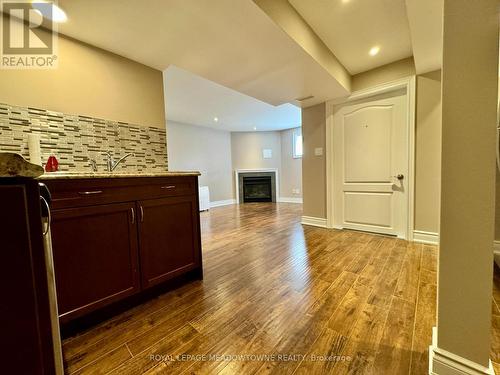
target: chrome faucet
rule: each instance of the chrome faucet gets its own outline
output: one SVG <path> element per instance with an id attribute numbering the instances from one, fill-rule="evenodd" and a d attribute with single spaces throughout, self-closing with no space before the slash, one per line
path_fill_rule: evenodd
<path id="1" fill-rule="evenodd" d="M 106 157 L 106 159 L 107 171 L 110 172 L 114 171 L 115 168 L 124 160 L 127 158 L 127 157 L 135 155 L 132 153 L 128 153 L 115 162 L 112 155 L 109 151 L 105 153 Z"/>

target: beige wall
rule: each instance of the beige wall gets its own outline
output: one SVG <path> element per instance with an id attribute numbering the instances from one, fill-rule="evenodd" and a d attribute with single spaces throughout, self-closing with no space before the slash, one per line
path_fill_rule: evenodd
<path id="1" fill-rule="evenodd" d="M 490 365 L 491 307 L 493 272 L 493 255 L 495 195 L 495 129 L 497 120 L 499 21 L 497 0 L 484 0 L 479 2 L 466 0 L 444 0 L 443 42 L 442 117 L 441 219 L 438 279 L 437 348 L 457 356 L 462 364 L 468 360 L 487 369 Z M 435 360 L 431 370 L 438 374 L 449 373 L 449 367 Z"/>
<path id="2" fill-rule="evenodd" d="M 415 179 L 415 230 L 439 233 L 440 184 L 441 178 L 441 71 L 437 71 L 417 76 L 416 110 Z"/>
<path id="3" fill-rule="evenodd" d="M 304 145 L 304 154 L 302 160 L 303 202 L 303 215 L 308 216 L 322 218 L 326 218 L 326 161 L 325 157 L 326 145 L 326 105 L 323 103 L 308 108 L 302 109 L 302 129 Z M 315 156 L 315 148 L 323 148 L 323 156 Z"/>
<path id="4" fill-rule="evenodd" d="M 231 133 L 232 167 L 233 171 L 237 169 L 248 169 L 271 168 L 275 168 L 279 170 L 281 167 L 281 138 L 279 132 L 274 131 L 268 132 L 235 132 Z M 268 159 L 264 159 L 262 153 L 262 149 L 272 149 L 272 158 Z M 233 196 L 236 197 L 235 184 L 233 180 Z"/>
<path id="5" fill-rule="evenodd" d="M 293 158 L 293 136 L 294 132 L 300 132 L 301 128 L 298 128 L 285 130 L 280 132 L 281 138 L 281 160 L 280 193 L 281 197 L 302 198 L 302 158 Z M 298 189 L 298 193 L 293 191 Z"/>
<path id="6" fill-rule="evenodd" d="M 217 201 L 233 199 L 232 182 L 231 143 L 231 136 L 229 132 L 203 127 L 184 124 L 168 121 L 167 124 L 168 135 L 167 140 L 168 147 L 167 147 L 169 166 L 169 170 L 197 170 L 201 172 L 199 179 L 200 186 L 208 185 L 210 192 L 210 201 Z"/>
<path id="7" fill-rule="evenodd" d="M 415 67 L 413 57 L 412 57 L 391 63 L 369 71 L 357 74 L 352 77 L 352 91 L 356 91 L 364 89 L 388 82 L 407 77 L 415 74 Z"/>
<path id="8" fill-rule="evenodd" d="M 86 44 L 60 36 L 59 41 L 59 67 L 53 70 L 0 70 L 0 102 L 11 105 L 36 107 L 71 114 L 77 114 L 111 120 L 127 122 L 134 124 L 164 128 L 165 120 L 162 72 Z"/>
<path id="9" fill-rule="evenodd" d="M 301 159 L 293 159 L 292 152 L 292 139 L 293 129 L 282 131 L 256 132 L 235 132 L 231 133 L 232 166 L 233 171 L 237 169 L 247 169 L 274 168 L 278 169 L 279 179 L 279 192 L 280 198 L 298 198 L 302 197 L 302 187 L 301 180 L 302 172 Z M 264 159 L 262 153 L 262 149 L 272 149 L 272 159 Z M 300 194 L 294 194 L 292 189 L 299 189 Z"/>
<path id="10" fill-rule="evenodd" d="M 276 168 L 279 169 L 281 166 L 281 140 L 280 133 L 276 131 L 268 132 L 235 132 L 231 133 L 232 165 L 234 169 Z M 268 159 L 264 159 L 262 153 L 262 149 L 272 149 L 272 158 Z"/>

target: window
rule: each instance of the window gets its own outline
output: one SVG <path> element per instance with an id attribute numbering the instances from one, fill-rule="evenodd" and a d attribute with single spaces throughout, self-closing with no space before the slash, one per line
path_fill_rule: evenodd
<path id="1" fill-rule="evenodd" d="M 301 158 L 303 155 L 303 141 L 302 137 L 301 128 L 297 129 L 293 132 L 293 158 Z"/>

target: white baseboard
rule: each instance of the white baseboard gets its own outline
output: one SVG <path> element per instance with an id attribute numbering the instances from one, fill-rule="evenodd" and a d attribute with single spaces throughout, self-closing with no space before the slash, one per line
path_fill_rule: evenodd
<path id="1" fill-rule="evenodd" d="M 229 205 L 236 204 L 236 200 L 234 199 L 228 199 L 230 200 L 226 200 L 214 201 L 210 202 L 210 208 L 218 207 L 223 206 Z"/>
<path id="2" fill-rule="evenodd" d="M 326 228 L 327 226 L 327 219 L 325 218 L 321 218 L 306 216 L 302 216 L 302 218 L 301 223 L 305 225 L 315 226 L 317 227 Z"/>
<path id="3" fill-rule="evenodd" d="M 298 197 L 280 197 L 278 201 L 278 202 L 283 203 L 298 203 L 302 204 L 303 203 L 303 199 Z"/>
<path id="4" fill-rule="evenodd" d="M 489 367 L 485 367 L 472 361 L 437 347 L 437 328 L 433 327 L 432 343 L 429 347 L 429 375 L 495 375 L 491 361 L 489 361 Z"/>
<path id="5" fill-rule="evenodd" d="M 416 242 L 420 243 L 438 245 L 439 243 L 439 234 L 434 232 L 430 232 L 424 231 L 414 230 L 413 233 L 413 241 Z"/>

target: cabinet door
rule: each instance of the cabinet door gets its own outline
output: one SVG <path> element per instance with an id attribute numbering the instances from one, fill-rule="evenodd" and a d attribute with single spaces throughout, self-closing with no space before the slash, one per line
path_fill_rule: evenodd
<path id="1" fill-rule="evenodd" d="M 14 374 L 19 373 L 35 375 L 55 374 L 53 340 L 51 332 L 50 307 L 47 286 L 47 273 L 44 255 L 38 183 L 36 180 L 6 178 L 0 181 L 0 204 L 2 211 L 0 218 L 0 251 L 2 255 L 2 270 L 0 274 L 0 292 L 2 299 L 0 310 L 0 319 L 2 323 L 0 348 L 2 360 L 1 372 L 5 374 Z"/>
<path id="2" fill-rule="evenodd" d="M 146 288 L 160 283 L 198 267 L 200 263 L 199 232 L 199 225 L 197 211 L 197 204 L 195 195 L 148 200 L 138 202 L 138 209 L 140 213 L 139 232 L 141 270 L 142 280 L 142 287 Z"/>
<path id="3" fill-rule="evenodd" d="M 55 274 L 60 318 L 63 322 L 82 315 L 139 291 L 137 231 L 135 203 L 122 203 L 69 209 L 53 210 L 52 234 Z"/>

